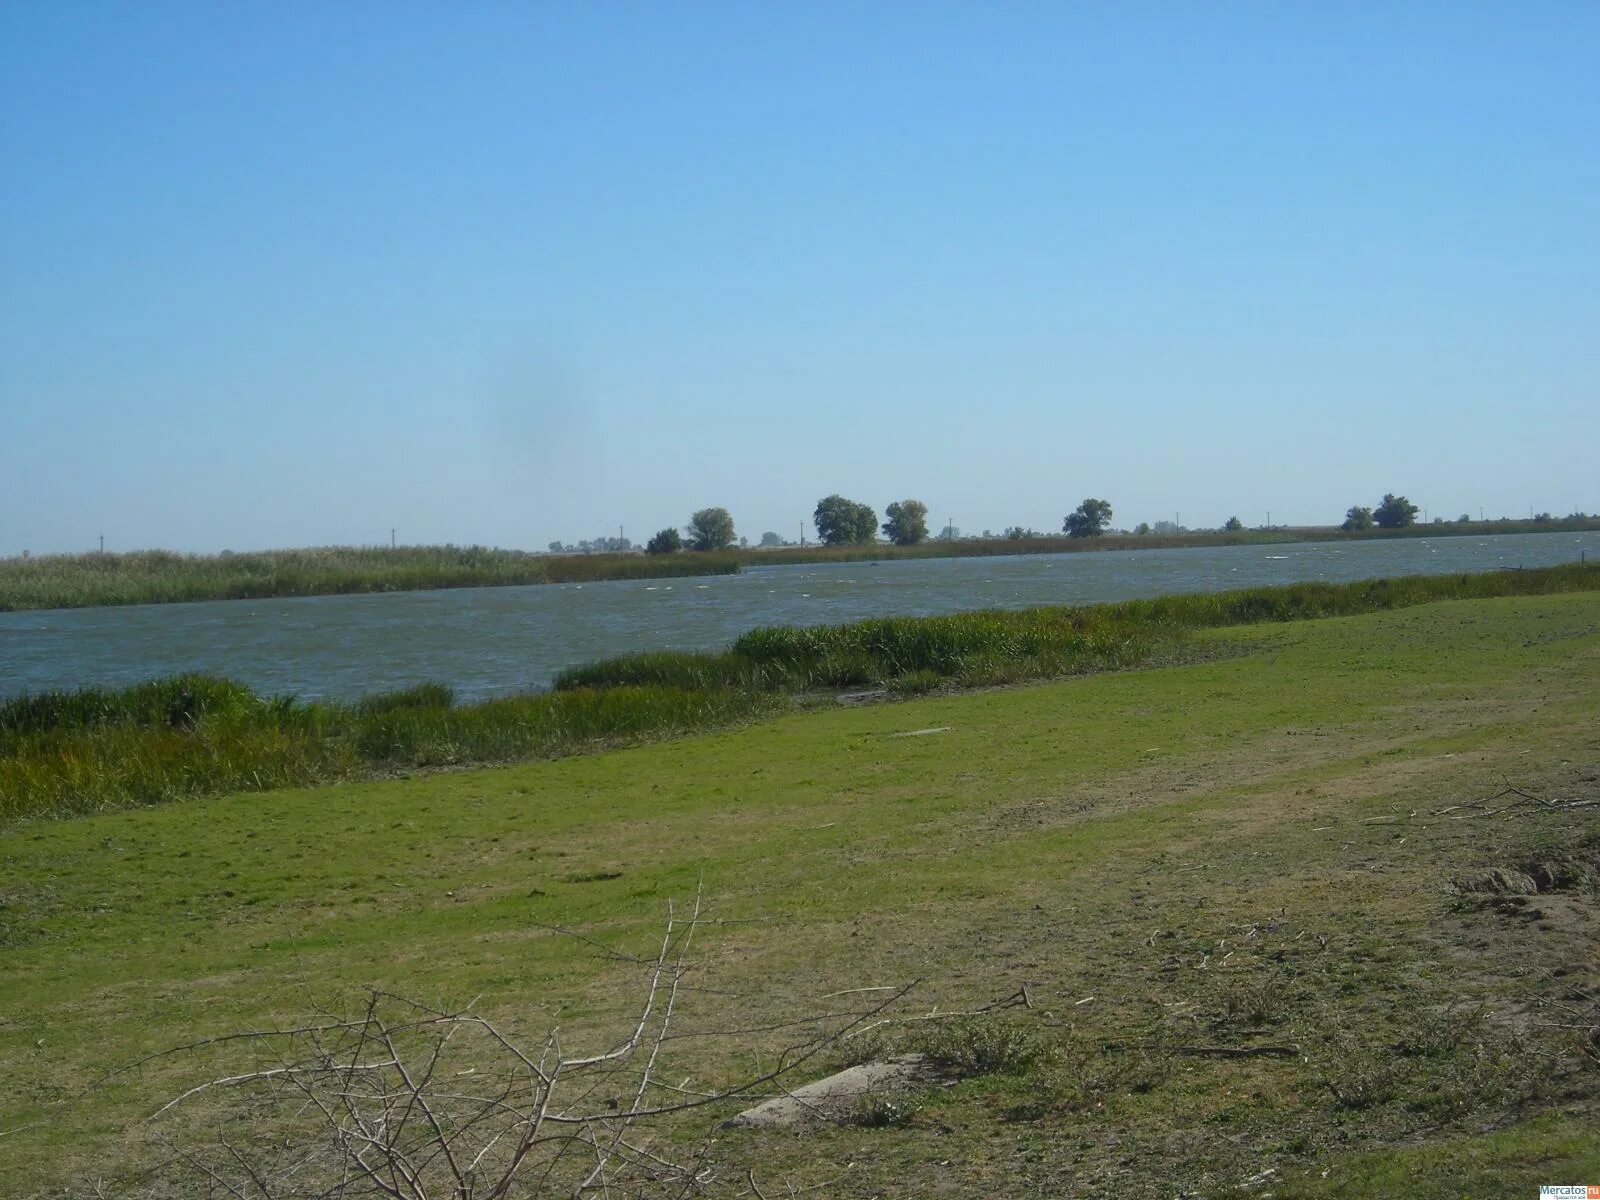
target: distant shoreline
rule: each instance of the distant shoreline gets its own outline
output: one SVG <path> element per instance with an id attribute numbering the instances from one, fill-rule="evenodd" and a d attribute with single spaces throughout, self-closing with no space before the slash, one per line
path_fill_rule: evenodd
<path id="1" fill-rule="evenodd" d="M 933 558 L 990 557 L 1083 552 L 1467 536 L 1600 531 L 1600 518 L 1426 524 L 1352 532 L 1329 526 L 1068 538 L 1060 535 L 1015 539 L 930 540 L 913 546 L 890 545 L 739 547 L 716 552 L 551 554 L 459 546 L 337 547 L 194 555 L 159 550 L 0 558 L 0 612 L 222 600 L 357 594 L 734 574 L 746 567 Z"/>

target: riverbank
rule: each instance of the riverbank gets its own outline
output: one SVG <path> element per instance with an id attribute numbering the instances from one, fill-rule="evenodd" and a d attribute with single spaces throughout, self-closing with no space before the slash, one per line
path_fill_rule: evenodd
<path id="1" fill-rule="evenodd" d="M 571 754 L 725 727 L 854 690 L 902 696 L 1132 668 L 1220 651 L 1216 643 L 1196 644 L 1197 631 L 1399 609 L 1444 600 L 1600 590 L 1600 563 L 1536 569 L 1264 588 L 1093 605 L 871 620 L 831 626 L 759 629 L 742 636 L 726 652 L 629 654 L 565 672 L 553 690 L 458 705 L 449 687 L 427 685 L 344 703 L 261 696 L 234 681 L 187 675 L 126 688 L 38 693 L 0 703 L 0 823 L 151 805 L 212 795 Z"/>
<path id="2" fill-rule="evenodd" d="M 215 1167 L 259 1150 L 259 1133 L 321 1145 L 263 1090 L 203 1092 L 148 1122 L 166 1101 L 203 1082 L 278 1063 L 259 1039 L 221 1042 L 121 1069 L 170 1047 L 251 1030 L 303 1027 L 362 1010 L 367 986 L 480 1016 L 537 1053 L 554 1026 L 572 1054 L 600 1052 L 635 1024 L 668 901 L 705 903 L 675 1019 L 656 1064 L 662 1103 L 746 1077 L 810 1035 L 807 1016 L 866 1008 L 909 986 L 878 1027 L 782 1079 L 791 1088 L 853 1058 L 921 1048 L 951 1063 L 940 1087 L 884 1097 L 801 1134 L 718 1128 L 745 1100 L 641 1122 L 651 1152 L 713 1171 L 711 1194 L 831 1196 L 1205 1194 L 1335 1197 L 1533 1195 L 1541 1181 L 1600 1178 L 1594 891 L 1578 870 L 1600 834 L 1594 713 L 1600 705 L 1600 594 L 1485 599 L 1195 634 L 1230 647 L 1198 663 L 787 716 L 672 743 L 508 768 L 215 798 L 0 831 L 0 938 L 7 1002 L 0 1024 L 0 1124 L 8 1195 L 184 1195 L 204 1190 L 174 1148 Z M 1469 890 L 1495 871 L 1525 875 L 1534 894 Z M 441 1075 L 451 1096 L 490 1076 L 480 1059 Z"/>
<path id="3" fill-rule="evenodd" d="M 648 555 L 638 553 L 538 554 L 473 546 L 337 547 L 194 555 L 159 550 L 0 558 L 0 612 L 241 599 L 404 592 L 446 589 L 725 575 L 751 567 L 919 559 L 996 557 L 1102 551 L 1141 550 L 1600 530 L 1600 519 L 1423 524 L 1396 530 L 1344 531 L 1334 526 L 1071 538 L 1062 536 L 927 541 L 917 545 L 807 546 Z"/>

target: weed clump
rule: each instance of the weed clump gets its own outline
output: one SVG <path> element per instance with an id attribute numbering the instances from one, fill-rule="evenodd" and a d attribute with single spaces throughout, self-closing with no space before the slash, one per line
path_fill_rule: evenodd
<path id="1" fill-rule="evenodd" d="M 912 1047 L 935 1066 L 961 1076 L 1000 1074 L 1020 1075 L 1055 1062 L 1059 1056 L 1059 1049 L 1040 1032 L 1013 1021 L 991 1016 L 957 1018 L 942 1022 L 933 1022 L 912 1041 Z"/>
<path id="2" fill-rule="evenodd" d="M 861 1096 L 853 1107 L 845 1116 L 841 1123 L 864 1128 L 881 1128 L 900 1127 L 911 1123 L 922 1110 L 922 1101 L 916 1097 L 902 1092 L 870 1092 Z"/>
<path id="3" fill-rule="evenodd" d="M 1260 1027 L 1279 1023 L 1283 1020 L 1289 997 L 1282 976 L 1275 974 L 1260 976 L 1246 976 L 1232 980 L 1223 988 L 1218 1019 L 1220 1025 L 1239 1027 Z"/>

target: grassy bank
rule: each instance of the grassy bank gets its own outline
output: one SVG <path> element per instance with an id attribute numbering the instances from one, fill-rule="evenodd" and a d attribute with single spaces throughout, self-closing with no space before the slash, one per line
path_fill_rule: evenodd
<path id="1" fill-rule="evenodd" d="M 816 693 L 856 687 L 906 693 L 1000 684 L 1135 667 L 1194 653 L 1193 634 L 1204 629 L 1391 610 L 1446 600 L 1600 589 L 1600 563 L 1531 570 L 1278 587 L 1101 605 L 870 620 L 843 625 L 752 630 L 721 654 L 653 653 L 630 655 L 565 672 L 553 691 L 458 706 L 447 688 L 428 686 L 348 704 L 261 697 L 233 682 L 188 675 L 115 691 L 95 689 L 25 696 L 0 704 L 0 823 L 36 816 L 67 816 L 220 794 L 370 777 L 399 771 L 546 757 L 720 727 L 814 700 Z"/>
<path id="2" fill-rule="evenodd" d="M 1136 665 L 1191 630 L 1376 612 L 1438 601 L 1596 589 L 1600 584 L 1600 564 L 1571 564 L 1554 568 L 1383 579 L 1342 584 L 1304 583 L 1219 593 L 1182 595 L 1083 607 L 1048 607 L 1017 611 L 987 611 L 931 617 L 874 619 L 844 625 L 760 629 L 744 635 L 722 654 L 648 653 L 622 656 L 561 673 L 556 690 L 627 685 L 801 689 L 812 687 L 886 686 L 910 689 L 952 683 L 969 686 Z"/>
<path id="3" fill-rule="evenodd" d="M 164 551 L 0 558 L 0 611 L 380 592 L 730 574 L 747 567 L 890 560 L 977 557 L 1332 541 L 1600 530 L 1600 519 L 1420 525 L 1398 530 L 1344 531 L 1334 526 L 1071 538 L 1060 536 L 929 541 L 915 545 L 811 546 L 763 550 L 736 548 L 714 553 L 541 555 L 480 547 L 337 547 L 188 556 Z"/>
<path id="4" fill-rule="evenodd" d="M 704 893 L 709 908 L 678 1005 L 683 1034 L 662 1046 L 658 1074 L 675 1088 L 703 1089 L 744 1076 L 802 1036 L 788 1021 L 860 1004 L 863 989 L 915 986 L 888 1023 L 839 1050 L 837 1061 L 918 1047 L 947 1063 L 946 1083 L 796 1134 L 717 1128 L 739 1103 L 667 1118 L 648 1129 L 652 1150 L 681 1159 L 702 1149 L 723 1196 L 1244 1195 L 1331 1197 L 1534 1195 L 1540 1182 L 1599 1177 L 1600 1064 L 1589 1055 L 1600 979 L 1593 948 L 1600 907 L 1582 871 L 1600 837 L 1600 595 L 1591 592 L 1430 604 L 1364 615 L 1196 632 L 1236 651 L 1177 666 L 785 716 L 703 737 L 513 767 L 219 798 L 1 830 L 0 1194 L 145 1196 L 155 1167 L 233 1107 L 221 1092 L 198 1096 L 153 1123 L 144 1118 L 197 1082 L 258 1065 L 251 1042 L 232 1042 L 107 1073 L 178 1043 L 360 1010 L 365 984 L 476 1013 L 535 1048 L 555 1025 L 577 1053 L 601 1049 L 632 1023 L 667 901 Z M 1491 867 L 1540 876 L 1537 895 L 1470 891 Z M 226 1129 L 230 1145 L 248 1150 L 269 1115 L 256 1107 Z M 955 1021 L 926 1018 L 1000 1003 L 1025 988 L 1032 1003 Z M 204 1191 L 158 1171 L 167 1196 Z M 815 1062 L 791 1086 L 835 1065 Z"/>

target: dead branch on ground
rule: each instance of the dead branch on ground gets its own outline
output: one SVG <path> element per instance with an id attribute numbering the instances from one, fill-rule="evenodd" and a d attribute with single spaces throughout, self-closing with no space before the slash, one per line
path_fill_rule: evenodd
<path id="1" fill-rule="evenodd" d="M 236 1133 L 200 1149 L 168 1136 L 172 1168 L 199 1194 L 247 1200 L 384 1197 L 393 1200 L 497 1200 L 514 1195 L 617 1196 L 698 1196 L 717 1185 L 757 1195 L 753 1177 L 720 1179 L 716 1166 L 673 1121 L 677 1115 L 777 1088 L 801 1066 L 898 1004 L 911 987 L 894 987 L 859 1010 L 829 1010 L 801 1021 L 773 1023 L 768 1029 L 810 1025 L 812 1035 L 783 1049 L 764 1071 L 725 1086 L 697 1089 L 665 1078 L 672 1042 L 733 1032 L 675 1033 L 694 936 L 704 922 L 699 896 L 686 917 L 669 907 L 663 936 L 653 957 L 610 956 L 642 965 L 646 977 L 642 1002 L 619 1042 L 591 1053 L 578 1053 L 552 1028 L 538 1047 L 527 1047 L 470 1006 L 461 1011 L 444 1011 L 391 992 L 373 990 L 356 1017 L 205 1039 L 180 1051 L 245 1042 L 261 1054 L 253 1067 L 208 1079 L 167 1101 L 146 1120 L 167 1124 L 202 1100 L 228 1095 L 234 1105 L 209 1105 L 201 1116 L 257 1132 L 247 1143 Z"/>

